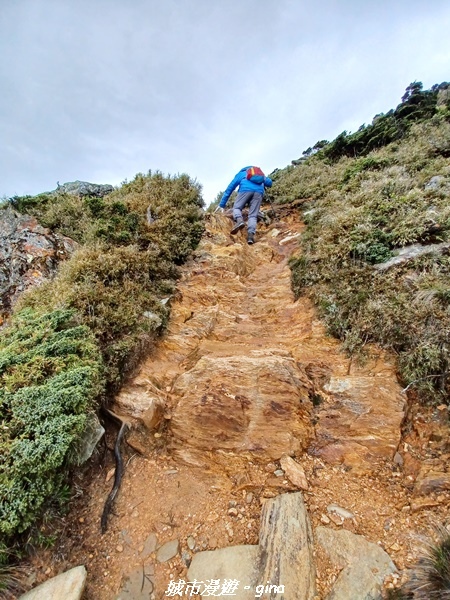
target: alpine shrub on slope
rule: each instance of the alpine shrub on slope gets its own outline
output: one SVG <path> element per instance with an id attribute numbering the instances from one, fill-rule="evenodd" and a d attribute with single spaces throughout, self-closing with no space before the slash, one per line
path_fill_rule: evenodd
<path id="1" fill-rule="evenodd" d="M 178 265 L 182 264 L 197 245 L 203 232 L 203 218 L 201 188 L 186 175 L 172 177 L 150 173 L 146 175 L 138 174 L 134 179 L 103 199 L 86 198 L 83 209 L 89 213 L 89 223 L 77 237 L 84 244 L 61 269 L 56 279 L 24 297 L 21 305 L 49 310 L 55 306 L 68 306 L 76 309 L 80 322 L 87 325 L 94 334 L 106 364 L 106 377 L 109 389 L 116 389 L 124 377 L 135 365 L 141 352 L 161 330 L 168 318 L 168 308 L 160 301 L 173 292 L 178 273 Z M 66 234 L 73 232 L 84 217 L 83 212 L 78 220 L 73 212 L 73 199 L 64 197 L 58 211 L 66 215 L 59 220 L 63 225 L 52 222 L 52 226 Z M 32 210 L 48 225 L 56 199 Z M 67 200 L 67 213 L 63 208 Z"/>
<path id="2" fill-rule="evenodd" d="M 65 486 L 70 469 L 75 463 L 75 451 L 85 430 L 88 417 L 136 364 L 141 354 L 162 331 L 169 314 L 168 304 L 162 300 L 174 291 L 180 265 L 197 245 L 203 231 L 201 187 L 186 175 L 170 176 L 149 173 L 139 175 L 105 198 L 79 198 L 67 195 L 14 198 L 14 206 L 38 217 L 45 225 L 75 238 L 82 246 L 63 266 L 54 280 L 23 295 L 8 326 L 0 330 L 0 537 L 0 563 L 7 561 L 7 545 L 12 549 L 17 538 L 37 525 L 49 503 L 66 495 Z"/>
<path id="3" fill-rule="evenodd" d="M 412 125 L 402 140 L 370 153 L 366 157 L 353 159 L 346 156 L 331 164 L 319 152 L 302 164 L 279 172 L 275 190 L 280 194 L 287 190 L 287 199 L 307 198 L 304 215 L 307 227 L 302 239 L 302 255 L 292 261 L 292 281 L 296 295 L 309 291 L 331 333 L 342 339 L 349 352 L 359 351 L 367 342 L 376 342 L 397 354 L 400 372 L 405 384 L 411 384 L 427 399 L 448 399 L 450 319 L 450 260 L 448 251 L 428 254 L 383 271 L 373 266 L 385 262 L 399 249 L 412 244 L 423 246 L 450 241 L 450 168 L 448 162 L 450 151 L 450 112 L 446 106 L 431 118 Z"/>
<path id="4" fill-rule="evenodd" d="M 88 413 L 96 408 L 96 400 L 102 390 L 102 361 L 94 339 L 86 326 L 77 325 L 73 319 L 74 311 L 62 310 L 41 314 L 28 309 L 17 313 L 0 337 L 0 417 L 2 425 L 0 431 L 0 532 L 4 544 L 14 536 L 27 530 L 41 514 L 44 504 L 50 499 L 56 499 L 65 484 L 67 470 L 73 462 L 76 443 L 84 431 Z M 7 548 L 0 546 L 0 562 L 4 562 L 2 554 Z"/>

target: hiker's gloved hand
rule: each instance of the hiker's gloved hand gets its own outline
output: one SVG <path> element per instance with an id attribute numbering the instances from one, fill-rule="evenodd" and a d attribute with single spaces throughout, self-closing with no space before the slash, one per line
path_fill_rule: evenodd
<path id="1" fill-rule="evenodd" d="M 224 212 L 224 208 L 223 208 L 219 206 L 217 206 L 214 212 L 214 214 L 217 213 L 222 213 Z"/>

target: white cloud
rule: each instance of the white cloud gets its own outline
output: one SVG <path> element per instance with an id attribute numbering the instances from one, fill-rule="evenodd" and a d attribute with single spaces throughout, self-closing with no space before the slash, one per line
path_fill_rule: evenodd
<path id="1" fill-rule="evenodd" d="M 448 35 L 450 8 L 447 1 L 389 0 L 358 2 L 351 0 L 323 0 L 313 3 L 302 0 L 164 0 L 79 0 L 75 3 L 52 0 L 5 0 L 0 9 L 0 77 L 3 85 L 0 100 L 0 195 L 35 193 L 56 187 L 56 182 L 77 179 L 116 184 L 140 171 L 187 172 L 204 184 L 204 198 L 210 202 L 244 164 L 257 163 L 266 171 L 288 164 L 319 139 L 332 139 L 343 130 L 354 130 L 380 112 L 385 112 L 399 103 L 405 87 L 413 80 L 423 81 L 425 87 L 449 79 L 450 39 Z"/>

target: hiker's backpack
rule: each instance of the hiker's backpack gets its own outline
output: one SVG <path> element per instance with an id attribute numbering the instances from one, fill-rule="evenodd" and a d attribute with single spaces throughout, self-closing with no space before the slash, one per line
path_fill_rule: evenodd
<path id="1" fill-rule="evenodd" d="M 258 167 L 253 166 L 248 168 L 246 178 L 250 181 L 256 184 L 263 184 L 265 180 L 265 175 L 262 170 Z"/>

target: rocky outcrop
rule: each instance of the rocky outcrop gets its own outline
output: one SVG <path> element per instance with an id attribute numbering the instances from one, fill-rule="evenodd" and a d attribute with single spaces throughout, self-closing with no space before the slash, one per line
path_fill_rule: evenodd
<path id="1" fill-rule="evenodd" d="M 22 292 L 43 282 L 53 277 L 61 261 L 67 260 L 77 247 L 76 242 L 62 235 L 53 233 L 48 229 L 41 226 L 35 218 L 16 212 L 11 206 L 0 210 L 0 315 L 5 316 L 11 309 Z"/>
<path id="2" fill-rule="evenodd" d="M 300 493 L 281 495 L 265 502 L 262 513 L 258 546 L 247 545 L 224 548 L 195 554 L 188 572 L 189 581 L 226 580 L 237 582 L 233 596 L 239 600 L 245 600 L 256 597 L 271 600 L 293 599 L 298 600 L 312 600 L 316 597 L 316 561 L 325 558 L 335 575 L 331 580 L 326 600 L 381 600 L 383 585 L 386 578 L 396 572 L 396 567 L 386 552 L 376 544 L 368 542 L 363 536 L 354 534 L 346 530 L 337 530 L 317 526 L 314 537 L 309 517 Z M 199 586 L 200 597 L 209 597 L 209 589 Z"/>
<path id="3" fill-rule="evenodd" d="M 357 375 L 341 377 L 333 377 L 322 387 L 326 393 L 317 411 L 318 420 L 314 445 L 314 452 L 330 463 L 338 464 L 342 463 L 356 470 L 364 471 L 368 470 L 370 463 L 378 459 L 392 459 L 401 438 L 400 425 L 404 415 L 405 399 L 396 381 L 379 373 L 378 377 Z"/>
<path id="4" fill-rule="evenodd" d="M 58 186 L 52 193 L 65 193 L 82 197 L 87 196 L 102 197 L 114 191 L 114 186 L 107 184 L 95 184 L 78 180 L 74 182 L 68 182 Z"/>
<path id="5" fill-rule="evenodd" d="M 315 531 L 317 544 L 326 555 L 331 562 L 340 572 L 326 600 L 381 600 L 384 580 L 396 571 L 396 567 L 386 552 L 376 544 L 368 542 L 365 538 L 345 530 L 336 531 L 325 527 L 318 527 Z"/>
<path id="6" fill-rule="evenodd" d="M 300 493 L 281 495 L 264 503 L 260 529 L 260 538 L 258 546 L 237 546 L 195 554 L 188 572 L 189 581 L 229 580 L 238 582 L 233 595 L 237 600 L 246 600 L 255 597 L 274 600 L 282 600 L 286 598 L 300 600 L 313 600 L 316 592 L 313 552 L 313 538 L 311 524 Z"/>
<path id="7" fill-rule="evenodd" d="M 400 265 L 423 255 L 433 253 L 440 254 L 447 253 L 450 247 L 450 243 L 444 241 L 444 243 L 424 245 L 419 244 L 415 244 L 395 250 L 394 255 L 392 258 L 385 262 L 374 265 L 375 269 L 382 272 L 386 271 L 392 267 Z"/>
<path id="8" fill-rule="evenodd" d="M 179 377 L 171 393 L 176 405 L 172 418 L 172 430 L 176 444 L 183 447 L 187 444 L 195 449 L 212 450 L 230 450 L 236 452 L 251 452 L 253 458 L 278 459 L 284 454 L 298 454 L 307 447 L 312 437 L 311 415 L 312 404 L 308 396 L 310 385 L 307 379 L 290 356 L 275 354 L 276 350 L 267 350 L 263 355 L 255 350 L 249 352 L 249 356 L 229 357 L 202 357 L 193 368 Z"/>

